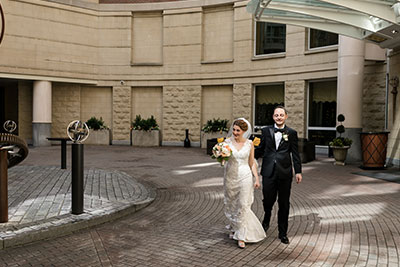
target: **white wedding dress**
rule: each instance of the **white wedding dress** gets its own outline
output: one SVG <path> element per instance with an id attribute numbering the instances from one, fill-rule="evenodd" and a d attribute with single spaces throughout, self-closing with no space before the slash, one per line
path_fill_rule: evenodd
<path id="1" fill-rule="evenodd" d="M 245 242 L 258 242 L 267 237 L 259 220 L 251 209 L 252 204 L 254 200 L 254 183 L 252 173 L 248 163 L 251 149 L 251 141 L 247 139 L 242 148 L 238 151 L 233 144 L 231 137 L 225 141 L 232 148 L 232 154 L 229 160 L 225 165 L 224 186 L 224 194 L 225 214 L 229 221 L 228 229 L 233 232 L 233 239 L 237 240 L 241 240 Z"/>

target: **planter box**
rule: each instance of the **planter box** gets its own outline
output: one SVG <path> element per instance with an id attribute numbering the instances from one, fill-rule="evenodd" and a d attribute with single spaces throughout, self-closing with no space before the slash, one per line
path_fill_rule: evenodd
<path id="1" fill-rule="evenodd" d="M 347 156 L 347 152 L 350 147 L 350 146 L 339 147 L 335 146 L 331 146 L 335 160 L 335 165 L 339 165 L 344 166 L 345 164 L 345 160 Z"/>
<path id="2" fill-rule="evenodd" d="M 108 129 L 104 129 L 100 130 L 90 130 L 90 133 L 87 139 L 83 142 L 84 144 L 97 145 L 110 145 L 111 143 L 111 137 L 110 130 Z"/>
<path id="3" fill-rule="evenodd" d="M 210 139 L 217 138 L 226 137 L 227 133 L 225 131 L 221 133 L 219 132 L 212 132 L 206 133 L 202 131 L 201 134 L 201 148 L 207 148 L 207 140 Z"/>
<path id="4" fill-rule="evenodd" d="M 132 130 L 132 145 L 135 146 L 160 146 L 160 131 L 158 130 L 146 131 Z"/>

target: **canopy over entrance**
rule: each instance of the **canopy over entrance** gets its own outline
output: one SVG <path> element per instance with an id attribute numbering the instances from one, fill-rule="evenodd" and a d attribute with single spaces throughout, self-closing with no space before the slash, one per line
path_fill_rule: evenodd
<path id="1" fill-rule="evenodd" d="M 391 48 L 400 47 L 400 0 L 251 0 L 247 6 L 247 11 L 253 14 L 256 20 L 261 21 L 295 25 L 327 31 L 359 39 L 371 41 L 378 44 L 383 48 Z"/>

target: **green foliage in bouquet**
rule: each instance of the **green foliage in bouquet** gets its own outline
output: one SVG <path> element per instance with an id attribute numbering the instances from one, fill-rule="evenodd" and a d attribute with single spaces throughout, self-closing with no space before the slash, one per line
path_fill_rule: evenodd
<path id="1" fill-rule="evenodd" d="M 155 130 L 159 130 L 159 127 L 153 115 L 150 118 L 146 119 L 142 119 L 140 115 L 137 115 L 135 119 L 131 124 L 133 130 L 139 130 L 148 131 Z"/>
<path id="2" fill-rule="evenodd" d="M 100 119 L 97 119 L 97 118 L 93 116 L 88 121 L 87 119 L 86 123 L 89 128 L 94 130 L 107 129 L 107 127 L 104 122 L 101 116 Z"/>
<path id="3" fill-rule="evenodd" d="M 212 120 L 208 120 L 204 126 L 203 125 L 202 131 L 207 132 L 205 133 L 212 132 L 219 132 L 228 131 L 227 125 L 228 125 L 229 120 L 219 119 L 220 118 L 216 119 L 215 118 Z"/>

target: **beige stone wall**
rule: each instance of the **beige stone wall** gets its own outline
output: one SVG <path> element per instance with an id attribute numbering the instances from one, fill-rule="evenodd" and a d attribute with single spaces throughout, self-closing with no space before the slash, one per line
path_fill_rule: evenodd
<path id="1" fill-rule="evenodd" d="M 135 64 L 162 64 L 163 25 L 163 20 L 161 12 L 141 12 L 137 13 L 133 13 L 132 20 L 132 63 Z"/>
<path id="2" fill-rule="evenodd" d="M 163 105 L 164 109 L 163 114 L 163 143 L 168 142 L 182 142 L 182 146 L 185 138 L 185 129 L 189 129 L 190 137 L 191 141 L 196 142 L 200 142 L 201 109 L 201 86 L 197 85 L 190 85 L 178 84 L 176 85 L 168 85 L 163 88 Z"/>
<path id="3" fill-rule="evenodd" d="M 94 116 L 98 119 L 102 118 L 108 128 L 112 128 L 112 88 L 108 87 L 83 86 L 82 86 L 81 91 L 81 98 L 80 119 L 85 122 L 89 119 Z"/>
<path id="4" fill-rule="evenodd" d="M 202 122 L 202 86 L 232 86 L 232 118 L 244 117 L 253 122 L 253 85 L 267 83 L 286 83 L 286 101 L 290 114 L 288 124 L 299 131 L 299 136 L 305 136 L 306 112 L 306 98 L 305 81 L 337 77 L 337 48 L 322 51 L 306 51 L 307 41 L 306 29 L 287 25 L 287 38 L 286 53 L 278 57 L 274 55 L 254 57 L 254 22 L 251 15 L 246 10 L 247 1 L 178 1 L 166 4 L 162 3 L 141 5 L 103 5 L 93 9 L 98 0 L 73 1 L 74 6 L 68 4 L 67 0 L 62 4 L 53 1 L 31 0 L 1 1 L 6 11 L 7 27 L 5 38 L 0 48 L 0 75 L 5 78 L 33 80 L 53 80 L 53 136 L 64 135 L 66 125 L 71 121 L 80 117 L 85 118 L 95 110 L 81 110 L 81 87 L 113 88 L 111 106 L 107 106 L 107 123 L 113 127 L 113 139 L 117 141 L 128 141 L 131 115 L 138 112 L 131 103 L 132 88 L 163 88 L 162 101 L 163 142 L 182 142 L 185 128 L 190 129 L 192 141 L 199 141 Z M 382 65 L 366 66 L 365 109 L 364 122 L 367 128 L 378 129 L 382 124 L 382 90 Z M 193 2 L 205 4 L 194 7 Z M 82 89 L 84 102 L 86 89 Z M 30 132 L 24 130 L 27 137 Z"/>
<path id="5" fill-rule="evenodd" d="M 19 133 L 18 131 L 20 137 L 26 140 L 32 140 L 32 112 L 33 86 L 32 82 L 22 81 L 18 83 L 18 119 L 19 125 L 18 123 Z"/>
<path id="6" fill-rule="evenodd" d="M 132 122 L 136 117 L 136 115 L 140 115 L 144 120 L 152 116 L 156 119 L 158 125 L 162 130 L 163 110 L 163 102 L 162 97 L 163 95 L 161 87 L 132 87 L 132 94 L 131 117 Z"/>
<path id="7" fill-rule="evenodd" d="M 92 79 L 96 76 L 97 54 L 97 26 L 98 18 L 96 13 L 87 9 L 71 7 L 50 2 L 35 0 L 31 1 L 5 1 L 4 6 L 7 21 L 5 37 L 2 43 L 0 51 L 1 64 L 0 73 L 14 73 L 17 68 L 19 75 L 40 75 L 54 77 L 65 77 L 77 79 Z"/>
<path id="8" fill-rule="evenodd" d="M 233 33 L 234 23 L 233 17 L 234 13 L 233 8 L 230 4 L 229 6 L 223 6 L 207 8 L 203 8 L 203 28 L 202 32 L 203 38 L 203 49 L 202 60 L 205 62 L 210 62 L 220 61 L 233 60 Z"/>
<path id="9" fill-rule="evenodd" d="M 285 106 L 288 111 L 288 116 L 287 125 L 292 128 L 296 130 L 299 138 L 305 138 L 306 136 L 307 101 L 306 86 L 306 82 L 303 80 L 296 80 L 292 81 L 285 81 Z"/>
<path id="10" fill-rule="evenodd" d="M 363 131 L 383 131 L 385 127 L 385 117 L 386 85 L 386 64 L 382 63 L 378 64 L 369 65 L 365 66 L 364 70 L 363 93 L 363 106 L 362 119 Z"/>
<path id="11" fill-rule="evenodd" d="M 231 85 L 226 86 L 205 86 L 202 88 L 201 107 L 201 128 L 209 120 L 218 119 L 228 119 L 230 124 L 233 118 L 232 115 L 233 93 L 233 89 Z"/>
<path id="12" fill-rule="evenodd" d="M 253 106 L 252 104 L 253 88 L 252 84 L 247 83 L 241 84 L 243 83 L 238 83 L 233 85 L 233 119 L 239 118 L 242 117 L 252 122 L 252 117 Z"/>
<path id="13" fill-rule="evenodd" d="M 51 133 L 52 137 L 67 137 L 66 128 L 70 122 L 76 120 L 80 120 L 81 96 L 81 87 L 79 84 L 53 83 L 52 86 L 52 126 Z"/>
<path id="14" fill-rule="evenodd" d="M 113 86 L 113 118 L 112 139 L 116 141 L 124 141 L 129 143 L 130 134 L 131 116 L 131 90 L 132 90 L 130 86 Z"/>
<path id="15" fill-rule="evenodd" d="M 201 60 L 201 40 L 202 16 L 201 9 L 199 8 L 189 13 L 185 13 L 184 10 L 169 11 L 164 12 L 164 44 L 163 48 L 164 52 L 164 65 L 165 73 L 176 75 L 179 74 L 187 74 L 181 77 L 186 79 L 190 73 L 195 73 L 199 71 L 199 67 Z"/>

